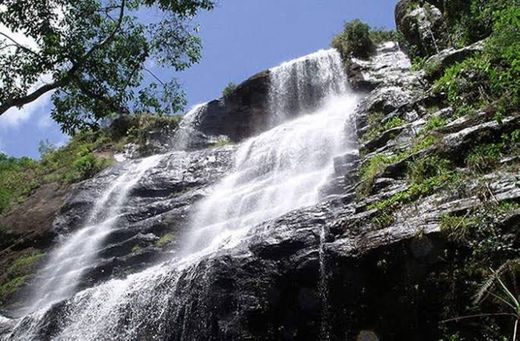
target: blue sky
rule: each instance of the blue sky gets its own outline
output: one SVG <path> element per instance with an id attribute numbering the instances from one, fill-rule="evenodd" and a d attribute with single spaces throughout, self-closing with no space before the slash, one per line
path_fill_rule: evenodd
<path id="1" fill-rule="evenodd" d="M 177 74 L 161 72 L 163 78 L 175 76 L 183 86 L 187 94 L 189 106 L 220 97 L 223 88 L 230 82 L 239 83 L 255 73 L 283 62 L 315 51 L 322 48 L 327 48 L 333 35 L 341 30 L 343 22 L 356 18 L 360 18 L 372 26 L 394 28 L 394 6 L 398 0 L 220 0 L 217 8 L 212 11 L 201 13 L 194 21 L 200 24 L 204 50 L 201 62 L 188 70 Z M 61 134 L 59 129 L 49 116 L 51 105 L 46 96 L 20 110 L 12 109 L 0 117 L 0 151 L 13 156 L 28 156 L 37 158 L 39 141 L 48 139 L 51 143 L 59 145 L 66 143 L 67 137 Z"/>

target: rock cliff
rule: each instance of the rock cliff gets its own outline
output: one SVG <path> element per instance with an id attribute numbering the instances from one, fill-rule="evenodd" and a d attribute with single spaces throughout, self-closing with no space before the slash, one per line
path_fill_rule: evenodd
<path id="1" fill-rule="evenodd" d="M 105 283 L 56 304 L 44 312 L 13 320 L 0 320 L 0 334 L 7 340 L 23 339 L 27 334 L 44 341 L 78 328 L 77 318 L 96 320 L 98 330 L 89 330 L 88 338 L 119 339 L 218 340 L 438 340 L 446 336 L 438 322 L 457 316 L 446 316 L 446 311 L 461 311 L 472 295 L 457 274 L 474 261 L 475 250 L 485 252 L 499 262 L 519 256 L 520 192 L 518 141 L 511 139 L 518 131 L 520 116 L 517 111 L 509 111 L 498 120 L 489 110 L 475 111 L 455 117 L 445 94 L 434 91 L 431 81 L 452 64 L 482 50 L 481 42 L 461 49 L 449 48 L 442 15 L 435 3 L 401 0 L 396 9 L 397 26 L 417 53 L 436 65 L 435 71 L 412 70 L 412 64 L 397 42 L 382 42 L 370 59 L 347 58 L 348 74 L 361 99 L 345 127 L 354 127 L 349 143 L 354 149 L 335 158 L 333 171 L 315 204 L 298 208 L 253 226 L 245 238 L 231 248 L 217 250 L 212 256 L 187 266 L 174 263 L 183 247 L 181 237 L 200 201 L 209 196 L 214 185 L 233 169 L 238 143 L 274 127 L 269 112 L 270 70 L 257 74 L 237 87 L 230 95 L 200 107 L 190 118 L 191 139 L 184 150 L 169 152 L 132 190 L 119 215 L 115 228 L 105 242 L 96 265 L 87 269 L 78 290 Z M 70 234 L 83 226 L 101 191 L 134 164 L 128 159 L 71 188 L 59 206 L 59 213 L 39 244 L 47 248 L 53 236 Z M 483 160 L 468 162 L 476 147 L 511 143 L 488 168 Z M 96 311 L 100 296 L 112 313 L 101 316 L 106 322 L 88 314 L 88 310 Z M 476 340 L 482 338 L 479 327 L 469 327 L 464 335 Z M 224 136 L 231 144 L 215 145 L 213 137 Z M 20 246 L 20 241 L 1 245 L 6 249 Z M 509 321 L 495 321 L 503 329 Z M 165 263 L 149 268 L 153 263 L 168 259 Z M 497 244 L 481 246 L 489 239 Z M 287 118 L 298 115 L 295 109 Z"/>

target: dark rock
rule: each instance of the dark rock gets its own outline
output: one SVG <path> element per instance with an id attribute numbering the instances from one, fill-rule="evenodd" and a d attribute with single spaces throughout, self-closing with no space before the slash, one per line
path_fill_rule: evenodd
<path id="1" fill-rule="evenodd" d="M 404 131 L 408 127 L 404 126 L 400 126 L 385 131 L 378 136 L 371 140 L 367 142 L 362 146 L 362 150 L 363 150 L 369 153 L 373 151 L 386 145 L 389 141 L 397 136 Z"/>
<path id="2" fill-rule="evenodd" d="M 257 133 L 264 131 L 269 125 L 268 105 L 269 71 L 264 71 L 253 76 L 237 86 L 230 94 L 218 100 L 211 101 L 198 112 L 193 128 L 200 134 L 206 135 L 198 137 L 201 142 L 195 144 L 197 146 L 203 146 L 202 141 L 209 136 L 219 136 L 224 135 L 234 142 L 240 141 Z"/>

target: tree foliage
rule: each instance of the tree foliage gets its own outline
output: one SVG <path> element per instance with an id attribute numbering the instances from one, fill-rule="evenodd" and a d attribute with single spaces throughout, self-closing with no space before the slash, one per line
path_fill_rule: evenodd
<path id="1" fill-rule="evenodd" d="M 338 50 L 344 58 L 351 54 L 356 57 L 363 58 L 369 58 L 375 51 L 376 45 L 386 41 L 395 41 L 398 39 L 396 31 L 391 30 L 387 30 L 380 28 L 372 28 L 367 24 L 358 19 L 344 23 L 344 30 L 335 36 L 332 41 L 332 46 Z"/>
<path id="2" fill-rule="evenodd" d="M 351 54 L 356 57 L 365 58 L 369 57 L 372 53 L 374 49 L 374 45 L 370 37 L 370 26 L 358 19 L 344 23 L 344 30 L 333 38 L 332 45 L 335 48 L 344 56 Z"/>
<path id="3" fill-rule="evenodd" d="M 175 80 L 163 81 L 147 68 L 147 62 L 152 61 L 160 67 L 171 68 L 177 71 L 185 69 L 200 59 L 201 41 L 196 35 L 197 27 L 191 23 L 192 17 L 200 10 L 210 10 L 215 4 L 210 0 L 3 0 L 0 9 L 0 23 L 12 32 L 22 34 L 34 41 L 34 44 L 25 44 L 9 34 L 0 31 L 0 115 L 13 107 L 20 107 L 35 100 L 44 94 L 53 91 L 52 100 L 54 107 L 51 115 L 61 126 L 63 132 L 72 133 L 85 128 L 97 128 L 102 120 L 117 115 L 135 112 L 170 113 L 181 109 L 185 103 L 183 92 Z M 142 20 L 146 11 L 153 12 L 153 17 L 160 20 Z M 42 79 L 50 80 L 43 84 Z"/>

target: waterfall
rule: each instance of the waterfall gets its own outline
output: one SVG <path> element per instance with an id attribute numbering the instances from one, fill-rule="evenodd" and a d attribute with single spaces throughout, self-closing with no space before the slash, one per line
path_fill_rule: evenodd
<path id="1" fill-rule="evenodd" d="M 183 117 L 175 134 L 173 138 L 173 149 L 178 150 L 186 150 L 192 147 L 192 143 L 196 135 L 201 134 L 194 127 L 199 114 L 202 111 L 207 107 L 207 103 L 202 103 L 193 106 Z"/>
<path id="2" fill-rule="evenodd" d="M 286 63 L 271 70 L 270 106 L 273 119 L 277 126 L 238 145 L 236 150 L 233 170 L 208 191 L 208 195 L 196 205 L 188 233 L 183 238 L 182 248 L 176 258 L 122 279 L 113 279 L 98 286 L 81 291 L 54 309 L 63 310 L 67 314 L 59 314 L 51 308 L 38 311 L 21 319 L 9 339 L 38 339 L 48 322 L 59 331 L 52 332 L 58 340 L 108 340 L 162 339 L 192 340 L 194 336 L 185 336 L 185 323 L 200 316 L 191 316 L 190 298 L 178 283 L 188 283 L 188 288 L 196 284 L 200 271 L 206 272 L 207 260 L 247 243 L 248 238 L 255 234 L 255 227 L 291 211 L 318 203 L 322 198 L 320 189 L 329 181 L 334 171 L 333 157 L 349 152 L 347 119 L 358 103 L 357 97 L 349 90 L 338 53 L 334 50 L 326 50 Z M 125 173 L 108 189 L 99 202 L 99 213 L 94 208 L 91 223 L 71 237 L 51 256 L 50 266 L 54 261 L 61 269 L 77 268 L 77 260 L 70 265 L 62 265 L 69 257 L 69 251 L 79 248 L 85 255 L 94 253 L 117 218 L 118 208 L 125 199 L 132 187 L 146 171 L 157 163 L 160 156 L 142 160 L 136 170 Z M 323 229 L 318 249 L 322 263 L 325 258 L 323 245 L 325 238 Z M 116 204 L 104 212 L 108 198 L 114 196 Z M 200 107 L 195 107 L 189 117 L 195 117 Z M 184 321 L 172 326 L 172 321 Z M 323 262 L 320 267 L 323 273 L 325 266 Z M 56 299 L 64 294 L 49 297 Z"/>
<path id="3" fill-rule="evenodd" d="M 329 330 L 329 311 L 328 288 L 327 278 L 326 257 L 325 249 L 326 235 L 326 229 L 323 225 L 320 230 L 319 243 L 319 265 L 320 277 L 319 284 L 318 288 L 320 296 L 322 309 L 321 314 L 320 337 L 320 341 L 327 341 L 330 339 Z"/>
<path id="4" fill-rule="evenodd" d="M 212 194 L 198 205 L 190 233 L 184 243 L 184 254 L 191 254 L 204 249 L 203 253 L 210 253 L 224 247 L 232 247 L 242 239 L 253 226 L 298 208 L 313 205 L 320 199 L 320 190 L 333 172 L 333 157 L 346 151 L 345 130 L 344 131 L 345 114 L 354 108 L 356 101 L 353 97 L 331 97 L 326 105 L 314 113 L 305 115 L 283 124 L 243 143 L 236 152 L 235 171 L 225 178 L 217 185 Z"/>
<path id="5" fill-rule="evenodd" d="M 286 62 L 270 70 L 269 107 L 271 114 L 272 125 L 278 124 L 290 117 L 317 108 L 327 101 L 330 96 L 335 95 L 345 94 L 347 90 L 347 83 L 344 73 L 344 67 L 340 57 L 338 57 L 338 52 L 334 50 L 321 50 L 306 56 Z"/>
<path id="6" fill-rule="evenodd" d="M 66 238 L 63 243 L 53 250 L 45 266 L 37 275 L 38 280 L 33 285 L 33 291 L 29 311 L 33 311 L 68 297 L 75 292 L 85 270 L 95 266 L 97 253 L 102 247 L 103 240 L 112 230 L 117 220 L 121 207 L 125 202 L 131 190 L 145 174 L 147 170 L 154 167 L 162 157 L 157 155 L 143 159 L 136 164 L 131 163 L 128 168 L 111 184 L 96 202 L 90 213 L 85 226 Z"/>
<path id="7" fill-rule="evenodd" d="M 347 151 L 345 124 L 346 114 L 352 111 L 357 103 L 356 97 L 347 91 L 347 80 L 341 67 L 341 60 L 335 50 L 322 50 L 312 54 L 283 64 L 270 70 L 272 80 L 270 88 L 271 114 L 280 120 L 296 98 L 301 105 L 299 116 L 241 144 L 236 153 L 234 172 L 222 180 L 210 196 L 199 204 L 192 225 L 192 231 L 184 242 L 183 254 L 195 254 L 201 250 L 205 253 L 210 253 L 224 247 L 232 247 L 244 237 L 251 227 L 300 207 L 310 206 L 318 201 L 321 189 L 333 171 L 333 157 Z M 321 105 L 316 111 L 305 111 L 304 106 Z"/>

